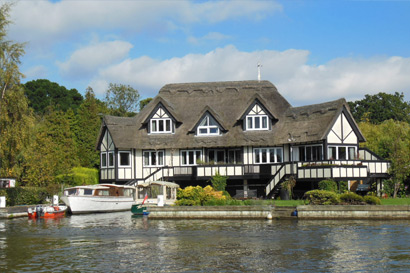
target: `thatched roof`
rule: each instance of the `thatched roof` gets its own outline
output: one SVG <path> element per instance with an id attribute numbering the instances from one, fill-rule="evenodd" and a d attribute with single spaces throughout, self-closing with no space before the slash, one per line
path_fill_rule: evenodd
<path id="1" fill-rule="evenodd" d="M 293 108 L 279 93 L 274 85 L 268 81 L 240 81 L 236 82 L 220 82 L 169 84 L 164 86 L 156 97 L 136 116 L 132 118 L 123 118 L 108 116 L 104 116 L 104 122 L 112 137 L 117 148 L 122 149 L 132 148 L 145 149 L 176 149 L 209 147 L 271 146 L 290 143 L 288 138 L 292 137 L 298 142 L 314 142 L 324 139 L 339 114 L 343 111 L 348 111 L 348 107 L 344 99 L 325 103 Z M 256 101 L 260 102 L 274 119 L 271 131 L 244 131 L 241 119 L 249 108 Z M 157 108 L 160 102 L 178 123 L 174 134 L 148 134 L 147 127 L 147 122 Z M 209 112 L 226 131 L 220 136 L 197 136 L 191 132 L 205 112 Z"/>

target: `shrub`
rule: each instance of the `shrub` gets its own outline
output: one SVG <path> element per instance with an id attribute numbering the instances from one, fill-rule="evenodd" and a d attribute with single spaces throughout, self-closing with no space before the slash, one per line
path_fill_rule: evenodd
<path id="1" fill-rule="evenodd" d="M 42 204 L 46 202 L 46 199 L 49 195 L 47 189 L 43 188 L 35 187 L 17 187 L 5 189 L 0 191 L 0 196 L 6 196 L 6 202 L 7 206 L 26 205 L 31 205 Z"/>
<path id="2" fill-rule="evenodd" d="M 215 172 L 217 173 L 211 178 L 212 187 L 217 191 L 225 191 L 225 190 L 227 183 L 227 177 L 225 176 L 220 175 L 219 172 Z"/>
<path id="3" fill-rule="evenodd" d="M 342 204 L 359 205 L 360 205 L 364 204 L 364 200 L 363 197 L 355 193 L 351 192 L 347 192 L 340 195 L 340 200 Z"/>
<path id="4" fill-rule="evenodd" d="M 375 205 L 381 205 L 381 201 L 378 197 L 374 196 L 364 196 L 364 202 L 368 203 L 366 204 Z"/>
<path id="5" fill-rule="evenodd" d="M 211 186 L 206 186 L 204 189 L 200 186 L 192 187 L 194 186 L 189 186 L 184 189 L 178 189 L 177 196 L 177 201 L 174 203 L 179 206 L 193 206 L 216 205 L 225 205 L 224 201 L 230 199 L 229 193 L 228 195 L 222 191 L 218 191 L 214 190 Z"/>
<path id="6" fill-rule="evenodd" d="M 321 180 L 318 185 L 320 190 L 323 190 L 328 191 L 337 192 L 338 189 L 337 184 L 335 181 L 331 180 Z"/>
<path id="7" fill-rule="evenodd" d="M 71 186 L 87 185 L 98 184 L 98 171 L 99 170 L 90 168 L 77 167 L 72 169 L 70 173 L 56 176 L 56 179 L 55 179 L 58 184 L 67 184 Z"/>
<path id="8" fill-rule="evenodd" d="M 323 190 L 313 190 L 305 193 L 304 196 L 309 204 L 314 205 L 335 205 L 339 203 L 338 195 L 335 192 Z"/>

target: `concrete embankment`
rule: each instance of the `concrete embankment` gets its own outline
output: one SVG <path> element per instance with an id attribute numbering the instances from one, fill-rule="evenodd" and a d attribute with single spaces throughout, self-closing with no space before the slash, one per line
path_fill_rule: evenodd
<path id="1" fill-rule="evenodd" d="M 298 215 L 298 219 L 381 219 L 410 219 L 410 206 L 406 205 L 402 206 L 381 206 L 359 205 L 348 205 L 344 206 L 340 205 L 333 205 L 325 206 L 327 205 L 314 206 L 309 205 L 305 206 L 297 206 Z"/>
<path id="2" fill-rule="evenodd" d="M 152 219 L 267 219 L 290 218 L 292 213 L 295 209 L 295 207 L 281 207 L 275 208 L 271 206 L 217 206 L 213 207 L 208 206 L 202 207 L 178 207 L 166 206 L 164 207 L 149 207 L 149 218 Z"/>
<path id="3" fill-rule="evenodd" d="M 29 207 L 33 207 L 33 205 L 29 206 L 17 206 L 2 208 L 0 208 L 0 219 L 4 219 L 20 217 L 27 217 L 28 213 L 27 212 Z"/>
<path id="4" fill-rule="evenodd" d="M 378 220 L 387 219 L 410 219 L 410 206 L 385 206 L 351 205 L 345 206 L 338 205 L 334 206 L 309 206 L 287 207 L 255 206 L 198 207 L 149 207 L 150 212 L 149 219 L 278 219 L 297 219 L 301 220 L 306 219 L 367 219 L 369 220 L 374 219 Z M 294 216 L 295 209 L 298 217 Z"/>

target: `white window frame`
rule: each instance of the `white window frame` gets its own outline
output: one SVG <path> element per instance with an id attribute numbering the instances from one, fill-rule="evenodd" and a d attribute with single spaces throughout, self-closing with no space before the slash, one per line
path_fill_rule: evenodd
<path id="1" fill-rule="evenodd" d="M 107 168 L 108 164 L 107 157 L 107 152 L 101 152 L 100 161 L 101 168 L 105 168 L 103 169 Z M 104 158 L 105 160 L 105 161 L 103 160 Z M 106 162 L 105 163 L 105 164 L 102 163 Z"/>
<path id="2" fill-rule="evenodd" d="M 150 121 L 150 133 L 155 134 L 163 134 L 172 133 L 173 129 L 173 123 L 171 118 L 152 118 Z M 160 126 L 159 125 L 162 120 L 163 124 L 163 129 L 161 132 L 159 129 Z M 167 130 L 167 122 L 169 122 L 169 130 Z"/>
<path id="3" fill-rule="evenodd" d="M 165 165 L 165 151 L 163 150 L 145 150 L 147 151 L 143 151 L 143 167 L 161 167 Z M 145 161 L 146 156 L 144 155 L 148 154 L 148 158 L 149 164 L 147 165 Z M 156 164 L 155 165 L 151 164 L 152 162 L 152 157 L 155 156 L 155 160 Z M 162 164 L 158 163 L 162 161 Z"/>
<path id="4" fill-rule="evenodd" d="M 220 128 L 216 125 L 210 125 L 210 118 L 209 116 L 205 116 L 206 121 L 207 122 L 205 123 L 209 125 L 202 126 L 198 126 L 197 131 L 197 135 L 200 136 L 213 136 L 220 135 Z M 216 133 L 212 133 L 211 130 L 211 129 L 215 129 L 216 127 L 217 131 Z M 201 133 L 201 129 L 202 130 L 205 129 L 206 131 L 206 133 Z"/>
<path id="5" fill-rule="evenodd" d="M 198 160 L 202 160 L 202 150 L 195 149 L 193 150 L 181 150 L 180 153 L 180 160 L 181 166 L 194 166 L 198 165 L 197 162 Z M 191 164 L 189 162 L 189 153 L 192 152 L 193 152 L 193 162 L 195 163 Z M 197 152 L 199 152 L 199 159 L 197 156 Z M 184 157 L 186 162 L 184 165 Z M 183 154 L 186 153 L 185 155 Z"/>
<path id="6" fill-rule="evenodd" d="M 282 163 L 283 161 L 283 148 L 281 147 L 259 147 L 253 149 L 253 156 L 254 164 L 267 164 Z M 267 161 L 263 162 L 262 157 L 263 159 L 263 153 L 266 153 L 266 160 Z M 280 158 L 281 156 L 281 161 L 278 161 L 277 155 L 279 150 Z M 272 163 L 271 159 L 271 152 L 273 152 L 273 157 L 274 159 Z"/>
<path id="7" fill-rule="evenodd" d="M 118 154 L 118 166 L 121 167 L 131 167 L 131 152 L 129 151 L 119 151 Z M 121 162 L 121 154 L 125 154 L 126 153 L 128 154 L 128 158 L 129 164 L 127 165 L 122 165 Z"/>
<path id="8" fill-rule="evenodd" d="M 348 145 L 328 145 L 328 152 L 327 154 L 328 160 L 353 160 L 357 159 L 357 148 L 356 146 Z M 346 154 L 347 158 L 345 159 L 340 159 L 339 154 L 339 148 L 342 148 L 340 147 L 346 148 Z M 330 157 L 329 159 L 329 149 L 332 148 L 336 148 L 336 157 L 331 159 Z M 350 158 L 349 148 L 354 148 L 354 158 Z"/>
<path id="9" fill-rule="evenodd" d="M 111 168 L 115 167 L 115 159 L 114 152 L 112 151 L 110 152 L 108 152 L 107 155 L 107 164 L 109 168 Z M 112 156 L 112 164 L 110 164 L 110 156 Z"/>
<path id="10" fill-rule="evenodd" d="M 246 126 L 246 130 L 249 131 L 254 131 L 269 130 L 269 117 L 266 115 L 247 115 L 245 119 Z M 255 128 L 256 121 L 258 119 L 259 121 L 260 128 Z M 266 118 L 266 125 L 267 126 L 263 127 L 263 119 Z M 251 122 L 249 122 L 249 119 L 251 119 Z"/>

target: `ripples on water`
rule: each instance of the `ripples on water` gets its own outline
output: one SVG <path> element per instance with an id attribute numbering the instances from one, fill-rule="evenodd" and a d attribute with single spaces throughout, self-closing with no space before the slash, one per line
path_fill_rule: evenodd
<path id="1" fill-rule="evenodd" d="M 191 272 L 354 272 L 407 272 L 410 267 L 410 232 L 409 221 L 313 221 L 281 220 L 277 221 L 251 220 L 151 220 L 145 218 L 133 218 L 130 212 L 72 216 L 66 218 L 34 221 L 26 219 L 0 220 L 0 272 Z"/>

